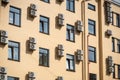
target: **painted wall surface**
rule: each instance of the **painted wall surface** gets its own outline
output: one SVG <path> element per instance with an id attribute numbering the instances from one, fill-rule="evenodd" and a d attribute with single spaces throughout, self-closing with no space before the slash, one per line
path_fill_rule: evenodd
<path id="1" fill-rule="evenodd" d="M 41 0 L 10 0 L 9 4 L 3 5 L 1 1 L 0 4 L 0 30 L 4 30 L 8 32 L 8 39 L 12 41 L 15 41 L 20 43 L 20 62 L 9 60 L 8 59 L 8 44 L 4 46 L 0 44 L 0 66 L 6 67 L 7 69 L 7 75 L 10 76 L 18 77 L 22 80 L 27 80 L 26 78 L 26 74 L 30 71 L 34 72 L 36 75 L 36 80 L 54 80 L 59 76 L 63 76 L 64 80 L 89 80 L 89 73 L 92 73 L 97 74 L 97 80 L 116 80 L 118 79 L 113 79 L 113 75 L 106 75 L 106 63 L 105 59 L 109 56 L 113 56 L 113 62 L 117 64 L 120 64 L 119 59 L 120 55 L 117 53 L 112 52 L 112 37 L 114 37 L 119 38 L 120 34 L 119 28 L 112 25 L 111 24 L 107 25 L 105 22 L 104 1 L 105 0 L 90 0 L 86 1 L 82 0 L 75 0 L 75 12 L 71 12 L 67 10 L 66 9 L 66 0 L 62 3 L 58 3 L 57 0 L 50 0 L 50 3 L 46 3 Z M 84 50 L 84 59 L 78 63 L 75 60 L 75 72 L 66 70 L 66 54 L 70 54 L 74 55 L 77 50 L 77 49 Z M 75 42 L 71 42 L 66 40 L 66 25 L 68 24 L 72 25 L 76 28 L 74 23 L 78 20 L 84 21 L 83 22 L 84 31 L 79 33 L 75 32 Z M 19 27 L 12 25 L 9 24 L 9 10 L 10 6 L 13 6 L 21 9 L 21 26 Z M 40 47 L 49 49 L 49 67 L 40 66 L 39 63 L 39 49 Z M 39 32 L 39 23 L 40 17 L 41 15 L 49 18 L 49 34 L 44 34 Z M 96 47 L 96 62 L 89 62 L 88 64 L 88 45 L 91 46 Z M 35 38 L 37 43 L 36 46 L 36 50 L 32 52 L 27 49 L 27 42 L 30 36 Z M 37 17 L 33 18 L 31 18 L 28 14 L 28 6 L 29 8 L 31 3 L 33 3 L 37 5 Z M 96 35 L 92 35 L 88 34 L 88 25 L 88 19 L 94 20 L 96 23 L 95 29 L 96 31 Z M 63 44 L 64 48 L 64 55 L 65 56 L 60 59 L 56 58 L 56 48 L 58 44 Z M 60 13 L 64 14 L 64 26 L 60 28 L 60 27 L 56 25 L 56 16 Z M 108 29 L 112 30 L 113 35 L 109 38 L 105 37 L 105 31 Z M 119 13 L 120 11 L 120 7 L 116 6 L 117 5 L 112 4 L 112 10 Z M 96 10 L 94 11 L 88 9 L 88 3 L 95 5 Z M 88 35 L 90 36 L 87 38 Z"/>

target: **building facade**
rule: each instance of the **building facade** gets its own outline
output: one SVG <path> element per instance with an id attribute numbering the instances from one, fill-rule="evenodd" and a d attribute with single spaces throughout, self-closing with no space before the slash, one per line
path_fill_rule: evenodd
<path id="1" fill-rule="evenodd" d="M 119 60 L 120 54 L 120 40 L 119 36 L 120 36 L 119 32 L 120 24 L 120 0 L 31 0 L 1 0 L 0 3 L 0 80 L 40 80 L 38 79 L 45 80 L 120 80 L 120 58 Z"/>

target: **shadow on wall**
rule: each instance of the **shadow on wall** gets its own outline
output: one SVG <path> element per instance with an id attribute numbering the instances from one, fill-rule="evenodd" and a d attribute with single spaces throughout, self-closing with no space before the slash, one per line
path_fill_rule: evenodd
<path id="1" fill-rule="evenodd" d="M 55 3 L 60 5 L 64 2 L 65 1 L 64 0 L 55 0 Z M 63 1 L 62 3 L 61 1 L 62 1 Z"/>
<path id="2" fill-rule="evenodd" d="M 31 16 L 30 13 L 30 7 L 28 7 L 27 10 L 27 20 L 33 21 L 34 19 L 35 18 Z"/>
<path id="3" fill-rule="evenodd" d="M 77 53 L 77 51 L 75 51 L 74 54 L 74 59 L 77 65 L 79 65 L 81 61 L 78 61 L 76 57 Z"/>
<path id="4" fill-rule="evenodd" d="M 26 47 L 26 52 L 27 54 L 31 54 L 32 56 L 33 51 L 29 49 L 29 40 L 27 40 L 25 45 Z"/>
<path id="5" fill-rule="evenodd" d="M 55 19 L 55 28 L 61 30 L 62 26 L 59 26 L 58 23 L 58 16 L 56 16 Z"/>
<path id="6" fill-rule="evenodd" d="M 61 60 L 62 57 L 58 56 L 58 47 L 55 47 L 55 60 Z"/>
<path id="7" fill-rule="evenodd" d="M 0 43 L 0 48 L 5 49 L 3 48 L 8 45 Z"/>

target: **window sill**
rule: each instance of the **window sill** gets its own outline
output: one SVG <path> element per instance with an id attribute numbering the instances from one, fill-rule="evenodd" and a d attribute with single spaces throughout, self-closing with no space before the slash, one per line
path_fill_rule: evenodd
<path id="1" fill-rule="evenodd" d="M 67 39 L 66 38 L 67 41 L 74 42 L 75 44 L 75 39 L 74 41 Z"/>
<path id="2" fill-rule="evenodd" d="M 112 52 L 120 54 L 120 52 L 118 52 L 112 51 Z"/>
<path id="3" fill-rule="evenodd" d="M 48 67 L 49 67 L 49 65 L 47 66 L 40 64 L 39 65 L 39 66 Z"/>
<path id="4" fill-rule="evenodd" d="M 66 10 L 70 12 L 75 13 L 75 9 L 74 11 L 67 9 Z"/>
<path id="5" fill-rule="evenodd" d="M 88 33 L 91 35 L 96 36 L 96 34 Z"/>
<path id="6" fill-rule="evenodd" d="M 41 33 L 48 35 L 49 35 L 51 34 L 39 31 Z"/>
<path id="7" fill-rule="evenodd" d="M 98 62 L 89 60 L 89 62 L 96 63 Z"/>
<path id="8" fill-rule="evenodd" d="M 20 62 L 20 60 L 16 60 L 8 58 L 8 60 L 19 62 Z"/>
<path id="9" fill-rule="evenodd" d="M 75 70 L 66 69 L 66 71 L 75 72 Z"/>
<path id="10" fill-rule="evenodd" d="M 21 27 L 21 25 L 17 25 L 10 23 L 9 24 L 14 26 Z"/>
<path id="11" fill-rule="evenodd" d="M 119 28 L 120 28 L 120 26 L 118 25 L 111 24 L 111 25 L 116 27 Z"/>

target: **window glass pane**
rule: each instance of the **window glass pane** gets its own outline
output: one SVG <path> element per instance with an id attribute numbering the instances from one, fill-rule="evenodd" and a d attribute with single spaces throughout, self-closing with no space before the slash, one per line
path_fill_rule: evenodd
<path id="1" fill-rule="evenodd" d="M 20 25 L 20 21 L 19 23 L 20 19 L 19 20 L 20 16 L 19 14 L 15 14 L 15 25 Z"/>
<path id="2" fill-rule="evenodd" d="M 9 41 L 8 45 L 10 46 L 17 47 L 18 47 L 18 43 L 12 42 Z"/>
<path id="3" fill-rule="evenodd" d="M 70 60 L 70 69 L 73 70 L 74 70 L 74 65 L 73 60 Z"/>
<path id="4" fill-rule="evenodd" d="M 89 52 L 89 60 L 94 61 L 95 61 L 94 56 L 94 52 Z"/>
<path id="5" fill-rule="evenodd" d="M 14 59 L 17 60 L 18 60 L 19 55 L 17 54 L 19 53 L 18 48 L 14 48 Z"/>
<path id="6" fill-rule="evenodd" d="M 39 58 L 39 64 L 42 64 L 43 57 L 42 59 L 42 54 L 38 54 L 40 55 Z"/>
<path id="7" fill-rule="evenodd" d="M 74 11 L 74 2 L 71 1 L 70 4 L 70 10 L 73 11 Z"/>
<path id="8" fill-rule="evenodd" d="M 19 80 L 19 78 L 13 77 L 8 76 L 7 79 L 8 80 Z"/>
<path id="9" fill-rule="evenodd" d="M 96 48 L 90 47 L 89 46 L 89 50 L 94 51 L 95 49 Z"/>
<path id="10" fill-rule="evenodd" d="M 69 69 L 69 64 L 67 63 L 69 63 L 67 59 L 66 62 L 66 69 Z"/>
<path id="11" fill-rule="evenodd" d="M 66 58 L 71 59 L 73 59 L 73 56 L 70 55 L 66 55 Z"/>
<path id="12" fill-rule="evenodd" d="M 10 13 L 9 16 L 9 23 L 12 23 L 13 25 L 13 13 Z"/>
<path id="13" fill-rule="evenodd" d="M 8 58 L 11 59 L 12 59 L 12 48 L 8 48 Z"/>
<path id="14" fill-rule="evenodd" d="M 89 33 L 95 34 L 94 33 L 94 27 L 91 25 L 89 25 Z"/>
<path id="15" fill-rule="evenodd" d="M 70 40 L 72 40 L 73 42 L 74 38 L 74 34 L 71 30 L 70 36 Z"/>
<path id="16" fill-rule="evenodd" d="M 69 11 L 69 1 L 67 0 L 66 5 L 66 6 Z"/>
<path id="17" fill-rule="evenodd" d="M 13 7 L 10 7 L 10 11 L 17 13 L 20 13 L 20 10 Z"/>
<path id="18" fill-rule="evenodd" d="M 44 0 L 42 1 L 49 2 L 49 0 L 48 0 Z"/>
<path id="19" fill-rule="evenodd" d="M 91 4 L 88 4 L 88 9 L 95 10 L 95 6 Z"/>
<path id="20" fill-rule="evenodd" d="M 44 32 L 47 33 L 48 33 L 48 23 L 44 23 Z"/>
<path id="21" fill-rule="evenodd" d="M 69 39 L 69 33 L 67 29 L 66 35 L 66 39 Z"/>
<path id="22" fill-rule="evenodd" d="M 88 29 L 90 34 L 95 34 L 95 22 L 91 20 L 88 20 Z"/>
<path id="23" fill-rule="evenodd" d="M 40 32 L 44 31 L 43 30 L 43 22 L 40 22 Z"/>
<path id="24" fill-rule="evenodd" d="M 44 54 L 43 59 L 45 67 L 46 65 L 47 67 L 48 63 L 47 54 Z"/>
<path id="25" fill-rule="evenodd" d="M 9 76 L 7 80 L 16 80 L 14 78 L 10 77 Z"/>

